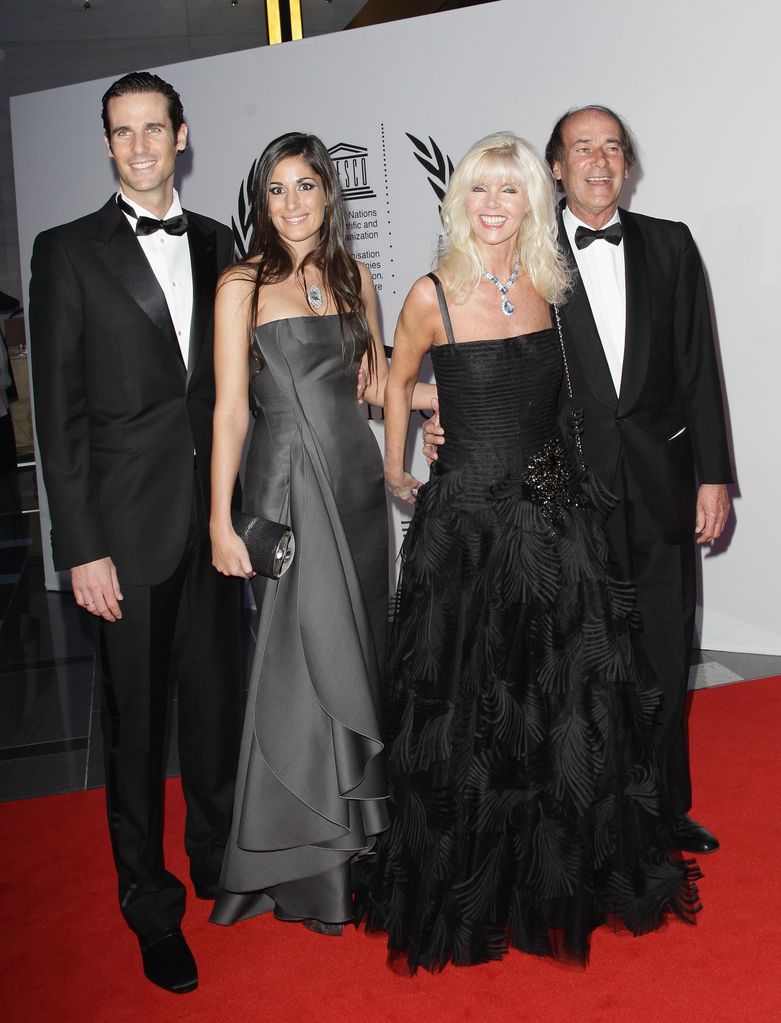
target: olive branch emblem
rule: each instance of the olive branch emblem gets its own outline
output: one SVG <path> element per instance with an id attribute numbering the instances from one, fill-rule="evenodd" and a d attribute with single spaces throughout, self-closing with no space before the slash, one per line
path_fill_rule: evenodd
<path id="1" fill-rule="evenodd" d="M 240 186 L 238 198 L 238 223 L 236 218 L 231 217 L 232 230 L 237 251 L 241 260 L 246 259 L 253 233 L 251 218 L 251 197 L 257 164 L 257 159 L 252 164 L 247 176 Z"/>
<path id="2" fill-rule="evenodd" d="M 430 149 L 426 144 L 407 131 L 406 134 L 417 151 L 413 154 L 415 158 L 429 174 L 428 181 L 439 201 L 439 209 L 444 198 L 449 182 L 454 170 L 454 166 L 450 157 L 444 155 L 434 140 L 429 136 Z"/>

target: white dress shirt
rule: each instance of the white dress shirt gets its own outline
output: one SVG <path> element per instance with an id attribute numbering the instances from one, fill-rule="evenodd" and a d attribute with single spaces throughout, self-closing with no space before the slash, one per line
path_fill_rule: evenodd
<path id="1" fill-rule="evenodd" d="M 578 226 L 589 228 L 565 206 L 562 217 L 565 229 L 581 276 L 614 384 L 617 396 L 620 392 L 625 343 L 626 325 L 626 295 L 624 249 L 623 237 L 617 246 L 602 239 L 597 239 L 583 249 L 578 249 L 575 243 L 575 233 Z M 618 212 L 604 227 L 620 221 Z"/>
<path id="2" fill-rule="evenodd" d="M 193 287 L 190 249 L 186 234 L 179 236 L 170 235 L 161 229 L 152 234 L 138 237 L 138 241 L 164 294 L 174 327 L 185 365 L 188 365 L 190 335 L 193 303 Z M 122 198 L 141 216 L 151 217 L 157 220 L 179 215 L 182 211 L 178 193 L 174 189 L 172 205 L 161 219 L 131 200 L 121 192 Z M 136 220 L 126 212 L 126 217 L 135 234 Z"/>

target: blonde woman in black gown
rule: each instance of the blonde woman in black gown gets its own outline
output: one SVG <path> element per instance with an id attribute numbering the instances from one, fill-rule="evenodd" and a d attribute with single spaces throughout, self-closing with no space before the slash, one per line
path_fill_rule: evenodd
<path id="1" fill-rule="evenodd" d="M 246 465 L 243 511 L 290 523 L 297 543 L 293 565 L 278 582 L 255 577 L 253 584 L 259 619 L 236 791 L 233 827 L 212 920 L 224 924 L 271 909 L 281 919 L 299 921 L 326 933 L 337 933 L 352 914 L 351 861 L 367 851 L 387 823 L 387 791 L 379 708 L 387 610 L 387 518 L 381 456 L 365 411 L 356 401 L 356 380 L 361 367 L 368 381 L 365 400 L 381 406 L 387 373 L 371 273 L 346 252 L 346 213 L 333 164 L 323 143 L 314 136 L 291 132 L 272 142 L 259 159 L 254 181 L 252 242 L 248 258 L 222 275 L 215 306 L 215 371 L 217 394 L 214 418 L 211 531 L 214 565 L 222 574 L 252 577 L 247 550 L 230 523 L 231 494 L 249 424 L 247 393 L 251 385 L 258 409 Z M 420 387 L 416 399 L 430 407 L 434 388 Z"/>
<path id="2" fill-rule="evenodd" d="M 669 912 L 691 921 L 698 906 L 695 866 L 679 859 L 662 799 L 650 728 L 659 698 L 638 679 L 631 657 L 632 592 L 610 578 L 601 524 L 612 500 L 581 462 L 571 414 L 559 417 L 558 397 L 566 371 L 553 303 L 566 299 L 566 271 L 556 243 L 553 189 L 547 168 L 527 142 L 502 132 L 477 142 L 454 172 L 442 209 L 444 231 L 436 273 L 416 281 L 400 315 L 386 395 L 386 481 L 392 493 L 416 505 L 404 546 L 392 644 L 387 720 L 393 821 L 377 845 L 376 857 L 360 866 L 356 915 L 387 934 L 392 956 L 404 957 L 409 970 L 498 959 L 510 948 L 586 961 L 591 931 L 608 920 L 637 934 L 656 928 Z M 446 439 L 423 487 L 403 467 L 410 401 L 422 356 L 431 352 Z"/>

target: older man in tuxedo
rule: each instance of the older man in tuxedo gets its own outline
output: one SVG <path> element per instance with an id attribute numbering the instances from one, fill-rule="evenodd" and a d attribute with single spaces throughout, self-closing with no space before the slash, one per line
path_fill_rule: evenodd
<path id="1" fill-rule="evenodd" d="M 196 896 L 214 897 L 230 822 L 240 723 L 240 582 L 220 576 L 211 566 L 208 522 L 211 421 L 214 399 L 212 356 L 212 307 L 217 277 L 234 256 L 231 231 L 209 218 L 182 210 L 173 182 L 176 157 L 187 145 L 187 127 L 179 94 L 158 76 L 138 71 L 116 81 L 103 97 L 104 144 L 118 171 L 120 189 L 99 211 L 41 234 L 33 245 L 30 322 L 37 432 L 51 514 L 55 567 L 69 570 L 76 602 L 96 619 L 103 680 L 102 712 L 109 830 L 118 876 L 121 911 L 139 939 L 146 977 L 163 988 L 180 993 L 197 987 L 197 968 L 179 927 L 185 908 L 185 886 L 165 868 L 162 847 L 165 720 L 171 674 L 178 680 L 179 757 L 187 809 L 185 841 Z"/>
<path id="2" fill-rule="evenodd" d="M 615 113 L 598 105 L 569 111 L 556 123 L 546 149 L 546 159 L 566 198 L 560 213 L 559 237 L 573 273 L 573 289 L 560 313 L 575 404 L 583 410 L 583 456 L 619 500 L 605 527 L 618 574 L 634 581 L 643 622 L 635 647 L 649 684 L 659 686 L 665 698 L 654 736 L 659 762 L 681 849 L 706 854 L 720 847 L 715 835 L 690 817 L 691 785 L 685 723 L 685 702 L 696 606 L 695 543 L 708 543 L 722 534 L 729 510 L 726 484 L 732 481 L 718 369 L 703 270 L 691 233 L 684 224 L 638 215 L 619 208 L 619 194 L 636 157 L 631 133 Z M 430 456 L 444 439 L 436 418 L 424 427 L 425 453 Z"/>

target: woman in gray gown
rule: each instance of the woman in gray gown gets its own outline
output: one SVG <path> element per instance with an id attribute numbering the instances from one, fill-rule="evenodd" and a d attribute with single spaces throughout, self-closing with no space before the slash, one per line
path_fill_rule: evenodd
<path id="1" fill-rule="evenodd" d="M 367 381 L 365 400 L 381 406 L 388 371 L 379 332 L 375 292 L 369 270 L 346 250 L 346 213 L 332 161 L 322 142 L 313 136 L 290 132 L 271 143 L 259 159 L 253 187 L 253 237 L 247 259 L 225 272 L 218 288 L 215 310 L 215 369 L 217 392 L 214 420 L 211 531 L 214 565 L 222 574 L 253 577 L 247 552 L 230 521 L 231 494 L 249 424 L 246 392 L 251 385 L 258 409 L 246 466 L 243 511 L 292 524 L 297 549 L 291 568 L 278 582 L 256 577 L 253 582 L 259 620 L 236 789 L 233 825 L 212 920 L 223 925 L 272 909 L 280 919 L 301 921 L 324 933 L 340 933 L 342 923 L 352 918 L 350 866 L 387 826 L 386 783 L 380 720 L 380 679 L 387 608 L 387 519 L 381 455 L 356 393 L 359 371 Z M 433 387 L 418 387 L 414 406 L 431 407 Z"/>

